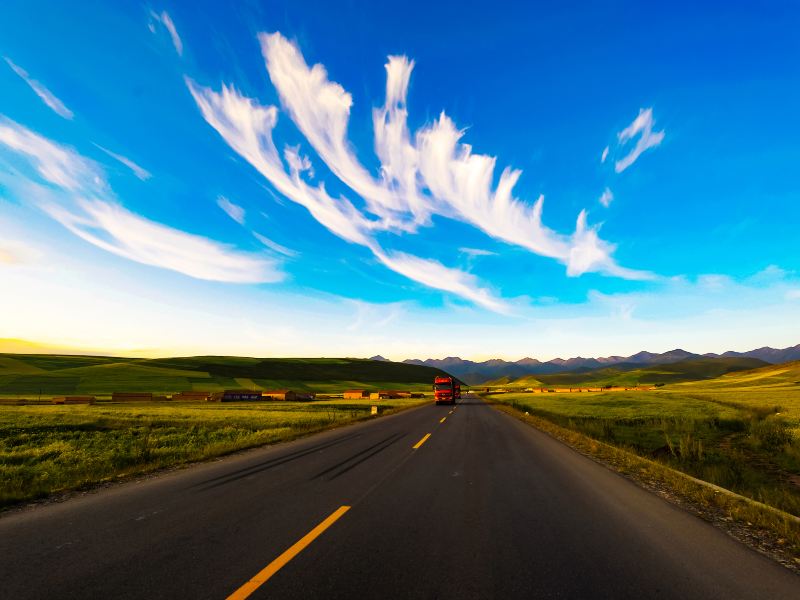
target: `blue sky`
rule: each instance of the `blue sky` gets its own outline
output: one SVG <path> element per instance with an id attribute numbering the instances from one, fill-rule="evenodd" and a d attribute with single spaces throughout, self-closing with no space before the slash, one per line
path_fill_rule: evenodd
<path id="1" fill-rule="evenodd" d="M 799 331 L 800 117 L 800 43 L 793 28 L 800 10 L 793 2 L 771 2 L 756 10 L 748 3 L 671 3 L 658 9 L 634 2 L 580 3 L 358 3 L 250 2 L 231 10 L 213 3 L 97 4 L 6 2 L 0 10 L 0 279 L 14 293 L 0 295 L 0 349 L 59 349 L 148 355 L 222 353 L 274 356 L 384 355 L 396 359 L 459 354 L 469 358 L 625 354 L 682 347 L 699 352 L 797 344 Z"/>

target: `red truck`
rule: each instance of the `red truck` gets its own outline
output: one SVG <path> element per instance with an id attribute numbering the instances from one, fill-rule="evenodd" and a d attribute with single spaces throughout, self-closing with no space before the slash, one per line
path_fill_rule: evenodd
<path id="1" fill-rule="evenodd" d="M 456 400 L 461 399 L 461 394 L 460 383 L 455 378 L 448 376 L 439 376 L 435 378 L 433 387 L 435 402 L 437 404 L 455 404 Z"/>

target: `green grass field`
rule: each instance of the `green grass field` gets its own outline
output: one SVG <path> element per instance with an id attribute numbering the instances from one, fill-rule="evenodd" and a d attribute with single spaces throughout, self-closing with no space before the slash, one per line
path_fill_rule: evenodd
<path id="1" fill-rule="evenodd" d="M 800 516 L 800 362 L 726 374 L 713 380 L 667 385 L 655 391 L 526 394 L 522 393 L 499 394 L 490 397 L 601 441 L 620 446 L 741 494 Z"/>
<path id="2" fill-rule="evenodd" d="M 83 488 L 98 483 L 221 455 L 242 449 L 291 439 L 296 437 L 369 417 L 370 401 L 274 402 L 215 404 L 111 404 L 56 406 L 0 406 L 0 507 L 47 496 L 53 493 Z M 380 400 L 380 411 L 384 414 L 419 404 L 425 399 Z"/>
<path id="3" fill-rule="evenodd" d="M 233 388 L 264 389 L 288 388 L 293 390 L 334 393 L 353 388 L 374 389 L 430 390 L 434 377 L 443 372 L 430 367 L 389 362 L 342 358 L 280 359 L 211 356 L 155 359 L 80 356 L 0 354 L 0 397 L 21 397 L 34 398 L 65 394 L 109 395 L 115 391 L 139 391 L 166 394 L 187 390 L 216 391 Z"/>

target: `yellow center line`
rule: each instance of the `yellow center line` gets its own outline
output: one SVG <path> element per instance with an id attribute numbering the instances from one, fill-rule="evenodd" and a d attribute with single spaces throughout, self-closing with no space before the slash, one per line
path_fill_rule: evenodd
<path id="1" fill-rule="evenodd" d="M 319 536 L 349 510 L 351 506 L 341 506 L 313 529 L 243 585 L 227 597 L 227 600 L 243 600 L 247 598 L 284 566 L 315 540 Z"/>
<path id="2" fill-rule="evenodd" d="M 431 435 L 432 434 L 428 433 L 418 442 L 413 447 L 413 449 L 417 449 L 424 444 Z"/>
<path id="3" fill-rule="evenodd" d="M 444 417 L 440 420 L 440 424 L 445 422 L 445 421 L 447 417 L 446 416 Z"/>

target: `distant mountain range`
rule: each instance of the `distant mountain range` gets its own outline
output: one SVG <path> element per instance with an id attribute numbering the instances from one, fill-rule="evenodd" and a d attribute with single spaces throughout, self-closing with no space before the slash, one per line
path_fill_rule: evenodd
<path id="1" fill-rule="evenodd" d="M 661 353 L 642 351 L 627 357 L 615 356 L 592 358 L 577 357 L 566 359 L 558 358 L 544 362 L 528 357 L 512 362 L 498 359 L 476 362 L 455 357 L 449 357 L 442 359 L 409 359 L 402 361 L 409 364 L 424 365 L 440 369 L 460 378 L 464 382 L 472 385 L 503 377 L 516 378 L 531 375 L 545 375 L 570 372 L 584 372 L 617 365 L 645 365 L 667 364 L 694 359 L 709 358 L 755 358 L 772 364 L 776 364 L 800 359 L 800 344 L 784 349 L 764 347 L 745 352 L 728 351 L 721 354 L 710 353 L 698 354 L 679 349 Z M 374 356 L 371 360 L 387 360 L 380 356 Z"/>

